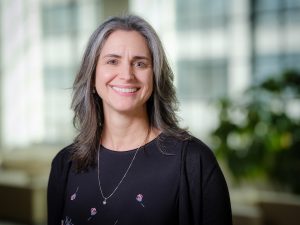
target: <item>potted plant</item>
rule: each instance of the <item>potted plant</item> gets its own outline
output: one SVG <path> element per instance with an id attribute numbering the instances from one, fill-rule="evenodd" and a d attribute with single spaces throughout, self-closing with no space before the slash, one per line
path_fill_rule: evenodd
<path id="1" fill-rule="evenodd" d="M 216 154 L 219 157 L 226 163 L 235 181 L 256 178 L 262 178 L 272 183 L 274 188 L 284 189 L 292 192 L 300 194 L 300 91 L 300 72 L 290 70 L 282 73 L 277 76 L 273 76 L 258 84 L 250 86 L 243 95 L 235 99 L 229 98 L 223 98 L 218 102 L 219 112 L 219 125 L 212 133 L 213 143 L 215 144 Z"/>

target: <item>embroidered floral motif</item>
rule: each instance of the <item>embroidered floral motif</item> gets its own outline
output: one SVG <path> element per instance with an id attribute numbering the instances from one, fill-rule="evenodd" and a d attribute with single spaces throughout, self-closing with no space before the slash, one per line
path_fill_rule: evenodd
<path id="1" fill-rule="evenodd" d="M 143 201 L 143 195 L 142 194 L 138 194 L 136 197 L 136 200 L 144 207 L 145 207 L 142 201 Z"/>
<path id="2" fill-rule="evenodd" d="M 78 190 L 79 190 L 79 187 L 77 187 L 76 191 L 72 196 L 71 194 L 71 199 L 72 201 L 76 199 Z"/>
<path id="3" fill-rule="evenodd" d="M 63 219 L 61 222 L 62 225 L 75 225 L 71 222 L 73 221 L 68 217 L 66 217 L 64 221 Z"/>
<path id="4" fill-rule="evenodd" d="M 91 208 L 91 215 L 94 216 L 97 212 L 96 208 Z"/>
<path id="5" fill-rule="evenodd" d="M 97 214 L 97 209 L 95 208 L 91 208 L 90 211 L 91 216 L 88 218 L 88 222 L 91 218 L 92 219 L 93 216 Z"/>

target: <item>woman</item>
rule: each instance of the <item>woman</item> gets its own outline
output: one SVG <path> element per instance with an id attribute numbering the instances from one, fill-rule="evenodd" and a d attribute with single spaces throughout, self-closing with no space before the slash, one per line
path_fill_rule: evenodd
<path id="1" fill-rule="evenodd" d="M 161 43 L 155 31 L 147 22 L 137 16 L 113 17 L 98 27 L 89 40 L 79 72 L 74 82 L 72 107 L 75 113 L 74 123 L 78 130 L 74 143 L 60 151 L 53 161 L 48 186 L 48 225 L 61 224 L 97 224 L 112 225 L 137 224 L 170 225 L 231 224 L 231 211 L 227 185 L 216 160 L 208 147 L 179 127 L 176 113 L 176 99 L 172 72 L 169 66 Z"/>

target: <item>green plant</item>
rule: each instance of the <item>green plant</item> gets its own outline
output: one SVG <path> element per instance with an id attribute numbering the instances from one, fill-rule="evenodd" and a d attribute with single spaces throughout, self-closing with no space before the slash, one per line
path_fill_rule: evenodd
<path id="1" fill-rule="evenodd" d="M 219 126 L 212 133 L 213 140 L 215 144 L 216 154 L 224 159 L 233 176 L 237 181 L 247 178 L 254 178 L 261 177 L 265 178 L 281 187 L 287 188 L 296 193 L 300 193 L 300 87 L 300 76 L 299 72 L 293 71 L 287 71 L 274 78 L 270 78 L 259 84 L 251 86 L 243 95 L 233 100 L 228 98 L 222 99 L 218 102 L 219 110 Z"/>

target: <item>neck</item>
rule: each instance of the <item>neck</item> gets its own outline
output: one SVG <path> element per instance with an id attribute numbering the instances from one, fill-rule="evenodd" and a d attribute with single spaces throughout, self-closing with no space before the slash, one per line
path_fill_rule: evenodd
<path id="1" fill-rule="evenodd" d="M 143 145 L 148 142 L 153 135 L 149 123 L 147 114 L 146 112 L 139 115 L 131 116 L 123 114 L 115 113 L 111 113 L 104 116 L 105 119 L 104 124 L 104 128 L 102 134 L 101 140 L 101 144 L 107 148 L 117 151 L 124 151 L 134 149 L 139 147 Z"/>

